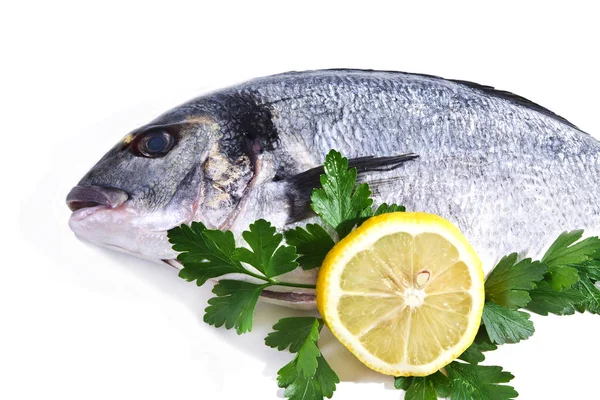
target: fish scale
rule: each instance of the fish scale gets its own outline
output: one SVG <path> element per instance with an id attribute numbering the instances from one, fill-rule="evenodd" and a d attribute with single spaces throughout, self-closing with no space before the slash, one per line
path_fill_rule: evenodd
<path id="1" fill-rule="evenodd" d="M 75 198 L 69 200 L 72 209 L 71 228 L 83 239 L 153 260 L 171 260 L 176 257 L 166 240 L 166 230 L 185 222 L 201 221 L 214 228 L 230 228 L 237 236 L 259 217 L 267 219 L 283 230 L 317 221 L 307 205 L 312 190 L 319 181 L 300 184 L 293 178 L 320 165 L 331 148 L 351 159 L 368 156 L 385 157 L 415 152 L 419 157 L 389 171 L 367 171 L 359 173 L 359 180 L 371 184 L 376 204 L 384 202 L 404 204 L 408 210 L 432 212 L 450 220 L 460 228 L 481 257 L 486 270 L 490 270 L 499 258 L 514 251 L 537 258 L 561 231 L 585 228 L 587 234 L 600 234 L 600 143 L 561 117 L 521 97 L 486 86 L 422 75 L 393 72 L 349 70 L 329 70 L 287 73 L 254 80 L 199 97 L 164 114 L 130 134 L 130 143 L 116 145 L 79 183 L 78 195 L 88 190 L 111 190 L 110 200 L 126 198 L 114 191 L 126 192 L 128 200 L 122 204 L 101 205 L 94 212 L 77 210 L 90 202 Z M 144 158 L 129 150 L 158 130 L 174 136 L 177 144 L 165 154 Z M 266 294 L 276 301 L 312 306 L 311 291 L 293 289 L 292 294 Z M 295 270 L 286 277 L 304 283 L 315 283 L 316 271 Z M 142 195 L 152 186 L 153 197 Z M 102 198 L 96 193 L 85 199 Z"/>
<path id="2" fill-rule="evenodd" d="M 395 202 L 404 204 L 409 209 L 436 213 L 456 222 L 483 257 L 487 259 L 486 268 L 490 269 L 496 259 L 514 250 L 536 256 L 561 232 L 569 229 L 584 228 L 597 233 L 600 226 L 599 158 L 600 150 L 598 142 L 586 134 L 556 119 L 501 98 L 486 97 L 486 94 L 460 84 L 429 77 L 391 73 L 355 72 L 341 80 L 333 72 L 311 74 L 292 74 L 274 77 L 293 81 L 297 87 L 306 87 L 307 95 L 302 99 L 295 98 L 276 102 L 277 117 L 274 122 L 280 134 L 282 158 L 295 156 L 286 153 L 287 135 L 298 141 L 296 132 L 306 132 L 300 139 L 312 162 L 307 163 L 305 158 L 296 159 L 306 170 L 318 165 L 330 149 L 334 148 L 351 158 L 368 154 L 377 156 L 413 152 L 420 156 L 418 161 L 383 175 L 399 184 L 376 197 L 376 202 Z M 259 101 L 271 102 L 283 95 L 275 78 L 248 83 L 243 89 L 258 94 Z M 333 93 L 327 103 L 312 104 L 311 98 L 320 98 L 319 93 Z M 335 110 L 353 108 L 353 113 L 344 113 L 341 121 Z M 316 126 L 313 136 L 307 133 L 305 126 Z M 464 198 L 459 204 L 454 203 L 456 198 Z M 314 115 L 318 115 L 318 123 L 314 123 Z M 500 203 L 502 212 L 495 211 Z"/>

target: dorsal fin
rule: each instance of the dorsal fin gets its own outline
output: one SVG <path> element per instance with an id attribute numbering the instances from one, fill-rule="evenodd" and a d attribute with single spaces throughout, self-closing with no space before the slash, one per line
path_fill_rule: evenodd
<path id="1" fill-rule="evenodd" d="M 523 97 L 507 91 L 497 89 L 491 86 L 483 85 L 468 81 L 460 80 L 449 80 L 451 81 L 483 92 L 488 95 L 504 99 L 521 106 L 534 110 L 552 118 L 556 119 L 565 124 L 575 129 L 580 130 L 578 127 L 563 117 L 540 105 Z"/>

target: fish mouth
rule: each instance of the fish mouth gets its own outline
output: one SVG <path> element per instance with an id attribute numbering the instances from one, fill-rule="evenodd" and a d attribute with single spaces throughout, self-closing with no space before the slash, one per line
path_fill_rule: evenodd
<path id="1" fill-rule="evenodd" d="M 92 207 L 86 207 L 78 209 L 72 212 L 70 219 L 73 221 L 79 221 L 84 219 L 93 214 L 94 214 L 99 211 L 107 209 L 110 209 L 110 207 L 104 206 L 94 206 Z"/>
<path id="2" fill-rule="evenodd" d="M 119 207 L 128 200 L 129 196 L 125 191 L 115 188 L 99 186 L 75 186 L 68 194 L 66 200 L 67 205 L 73 213 L 72 217 L 75 219 L 82 219 L 102 209 L 113 209 Z"/>

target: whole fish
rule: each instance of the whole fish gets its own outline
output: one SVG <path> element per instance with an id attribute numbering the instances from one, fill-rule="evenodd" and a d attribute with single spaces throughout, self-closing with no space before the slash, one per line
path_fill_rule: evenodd
<path id="1" fill-rule="evenodd" d="M 238 235 L 257 219 L 264 218 L 283 230 L 312 221 L 315 217 L 310 208 L 311 189 L 319 186 L 319 167 L 330 149 L 337 149 L 359 168 L 359 179 L 371 185 L 376 205 L 382 202 L 404 204 L 408 210 L 432 212 L 451 220 L 459 227 L 481 257 L 488 271 L 500 257 L 514 251 L 536 257 L 563 231 L 582 228 L 589 234 L 600 233 L 600 142 L 556 114 L 524 98 L 487 86 L 424 75 L 395 72 L 351 70 L 327 70 L 287 73 L 258 79 L 208 94 L 181 105 L 125 136 L 87 173 L 66 199 L 73 212 L 69 225 L 78 237 L 96 244 L 179 267 L 165 233 L 172 227 L 200 220 L 210 228 L 229 229 Z M 285 288 L 265 291 L 262 296 L 273 302 L 305 308 L 314 306 L 314 290 Z M 298 282 L 314 283 L 317 272 L 298 269 L 285 278 Z"/>

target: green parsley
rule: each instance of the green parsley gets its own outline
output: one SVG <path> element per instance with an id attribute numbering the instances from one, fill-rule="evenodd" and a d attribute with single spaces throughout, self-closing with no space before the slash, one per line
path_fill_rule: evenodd
<path id="1" fill-rule="evenodd" d="M 594 281 L 600 280 L 600 253 L 596 253 L 593 258 L 587 261 L 574 265 L 573 266 L 577 269 L 580 274 L 585 275 L 590 279 Z"/>
<path id="2" fill-rule="evenodd" d="M 530 311 L 543 315 L 550 313 L 558 315 L 568 315 L 573 314 L 577 311 L 582 312 L 587 310 L 592 313 L 600 313 L 600 290 L 594 284 L 598 280 L 600 268 L 600 240 L 596 237 L 591 237 L 581 240 L 583 233 L 582 229 L 568 232 L 563 232 L 550 247 L 540 261 L 548 266 L 548 272 L 543 281 L 538 283 L 536 289 L 530 291 L 531 301 L 527 306 Z"/>
<path id="3" fill-rule="evenodd" d="M 568 232 L 563 232 L 550 247 L 542 258 L 542 262 L 549 266 L 561 266 L 578 265 L 592 259 L 594 255 L 600 251 L 600 240 L 596 237 L 590 237 L 579 242 L 583 235 L 584 230 L 575 230 Z"/>
<path id="4" fill-rule="evenodd" d="M 558 292 L 571 287 L 571 286 L 579 281 L 579 274 L 576 268 L 564 265 L 559 266 L 554 266 L 548 267 L 548 282 L 553 289 Z"/>
<path id="5" fill-rule="evenodd" d="M 168 233 L 169 240 L 173 245 L 173 249 L 179 252 L 177 258 L 184 267 L 180 272 L 179 276 L 188 281 L 196 281 L 198 286 L 202 285 L 209 279 L 232 273 L 246 273 L 245 269 L 240 262 L 233 259 L 232 255 L 235 248 L 235 240 L 232 232 L 223 232 L 216 230 L 208 230 L 201 222 L 193 222 L 190 226 L 184 225 L 171 229 Z"/>
<path id="6" fill-rule="evenodd" d="M 487 299 L 511 309 L 515 309 L 525 307 L 530 301 L 529 291 L 536 287 L 536 283 L 543 279 L 547 269 L 546 265 L 540 262 L 534 262 L 529 258 L 517 262 L 518 256 L 516 252 L 502 258 L 488 276 L 485 283 L 485 294 Z"/>
<path id="7" fill-rule="evenodd" d="M 532 336 L 535 330 L 532 322 L 529 320 L 530 316 L 528 313 L 507 308 L 490 301 L 487 301 L 484 306 L 482 317 L 483 324 L 492 343 L 498 344 L 511 343 L 516 343 Z"/>
<path id="8" fill-rule="evenodd" d="M 278 373 L 278 386 L 285 389 L 284 396 L 293 400 L 321 400 L 326 397 L 331 398 L 339 381 L 339 378 L 327 363 L 323 357 L 317 357 L 317 367 L 314 375 L 310 378 L 305 376 L 298 372 L 296 359 L 282 368 Z"/>
<path id="9" fill-rule="evenodd" d="M 519 396 L 512 386 L 504 385 L 515 377 L 498 366 L 486 366 L 478 364 L 485 360 L 484 352 L 496 350 L 497 346 L 491 343 L 484 329 L 480 329 L 472 345 L 457 360 L 452 362 L 440 371 L 425 377 L 396 377 L 394 382 L 395 388 L 407 391 L 404 399 L 434 400 L 438 398 L 449 398 L 453 400 L 483 399 L 508 400 Z"/>
<path id="10" fill-rule="evenodd" d="M 389 204 L 384 203 L 378 207 L 377 208 L 373 214 L 373 216 L 376 216 L 388 213 L 397 212 L 405 212 L 406 210 L 404 206 L 393 204 L 387 205 Z"/>
<path id="11" fill-rule="evenodd" d="M 319 400 L 325 397 L 331 398 L 339 379 L 322 356 L 317 344 L 321 328 L 323 327 L 323 321 L 313 317 L 282 318 L 278 323 L 273 326 L 274 331 L 265 338 L 265 342 L 268 346 L 282 350 L 288 349 L 292 353 L 297 353 L 293 360 L 278 371 L 278 383 L 279 387 L 285 388 L 284 396 L 293 400 Z"/>
<path id="12" fill-rule="evenodd" d="M 290 230 L 285 233 L 285 238 L 288 244 L 295 246 L 300 256 L 297 261 L 304 270 L 314 269 L 320 266 L 328 252 L 332 249 L 335 243 L 329 234 L 324 228 L 317 224 L 307 224 L 305 228 L 300 227 Z"/>
<path id="13" fill-rule="evenodd" d="M 577 305 L 585 302 L 586 297 L 574 288 L 570 288 L 559 291 L 554 290 L 547 281 L 543 281 L 538 284 L 536 289 L 529 292 L 532 299 L 527 306 L 528 310 L 538 314 L 546 316 L 550 313 L 558 315 L 570 315 L 575 313 Z"/>
<path id="14" fill-rule="evenodd" d="M 489 366 L 475 365 L 467 363 L 461 363 L 455 361 L 445 367 L 451 381 L 449 398 L 453 400 L 503 400 L 516 398 L 518 394 L 513 387 L 503 384 L 511 381 L 514 377 L 511 373 L 504 371 L 498 366 Z"/>
<path id="15" fill-rule="evenodd" d="M 213 292 L 217 296 L 208 301 L 209 305 L 205 310 L 204 321 L 208 324 L 229 329 L 235 328 L 238 334 L 251 331 L 253 313 L 259 296 L 265 288 L 275 285 L 297 287 L 314 288 L 314 285 L 306 285 L 280 281 L 274 278 L 291 271 L 298 266 L 296 260 L 298 256 L 294 246 L 282 245 L 283 236 L 266 220 L 259 220 L 250 225 L 250 230 L 243 232 L 242 236 L 250 248 L 236 247 L 233 232 L 207 229 L 201 222 L 194 222 L 189 226 L 183 225 L 168 231 L 168 237 L 175 251 L 179 251 L 178 260 L 184 265 L 179 275 L 189 281 L 196 281 L 199 286 L 205 283 L 208 279 L 215 278 L 234 273 L 246 275 L 257 283 L 229 280 L 222 280 L 214 287 Z M 249 269 L 245 265 L 253 267 L 256 272 Z"/>
<path id="16" fill-rule="evenodd" d="M 319 322 L 317 327 L 319 331 L 322 327 L 322 322 L 313 317 L 294 317 L 290 318 L 282 318 L 273 326 L 274 332 L 269 333 L 265 340 L 265 344 L 270 347 L 275 348 L 281 351 L 288 349 L 292 353 L 297 353 L 312 333 L 315 328 L 316 323 Z"/>
<path id="17" fill-rule="evenodd" d="M 406 391 L 405 400 L 435 400 L 439 398 L 449 398 L 453 400 L 507 400 L 516 398 L 518 394 L 513 387 L 503 384 L 511 381 L 515 377 L 508 372 L 504 371 L 498 366 L 486 366 L 454 361 L 445 367 L 447 376 L 439 371 L 431 375 L 423 377 L 395 377 L 395 388 Z"/>
<path id="18" fill-rule="evenodd" d="M 474 341 L 474 342 L 457 358 L 472 364 L 477 364 L 484 361 L 485 357 L 484 352 L 492 351 L 497 349 L 497 345 L 493 344 L 489 338 L 484 328 L 480 328 Z"/>
<path id="19" fill-rule="evenodd" d="M 276 233 L 276 228 L 271 226 L 269 222 L 261 219 L 250 225 L 250 230 L 243 232 L 242 236 L 252 250 L 245 248 L 236 248 L 231 256 L 237 261 L 243 262 L 254 267 L 265 276 L 269 278 L 287 273 L 297 268 L 298 264 L 295 260 L 298 258 L 295 247 L 289 246 L 280 246 L 283 238 L 282 234 Z"/>
<path id="20" fill-rule="evenodd" d="M 324 165 L 324 173 L 320 178 L 321 187 L 314 190 L 311 198 L 313 210 L 328 224 L 336 231 L 340 239 L 346 236 L 354 227 L 358 223 L 360 218 L 373 215 L 372 207 L 373 201 L 370 197 L 371 192 L 366 182 L 356 185 L 357 177 L 357 168 L 348 168 L 348 159 L 342 156 L 339 152 L 332 150 L 326 157 Z"/>
<path id="21" fill-rule="evenodd" d="M 333 150 L 326 157 L 320 188 L 315 188 L 311 197 L 313 210 L 327 226 L 312 223 L 280 234 L 267 220 L 257 220 L 241 235 L 246 245 L 238 247 L 232 232 L 209 229 L 198 221 L 169 230 L 168 237 L 183 267 L 180 277 L 201 286 L 210 279 L 224 277 L 213 288 L 214 295 L 205 310 L 204 321 L 211 325 L 233 329 L 239 334 L 251 331 L 254 310 L 261 292 L 271 286 L 316 288 L 310 285 L 281 281 L 278 277 L 299 267 L 307 270 L 317 268 L 337 241 L 370 217 L 390 212 L 406 211 L 403 206 L 382 204 L 374 210 L 369 186 L 365 183 L 357 184 L 357 172 L 340 153 Z M 530 337 L 535 330 L 529 314 L 522 309 L 542 315 L 566 315 L 587 311 L 600 314 L 600 289 L 595 285 L 600 279 L 600 239 L 593 237 L 583 239 L 583 230 L 562 233 L 539 261 L 520 259 L 516 253 L 503 257 L 485 280 L 486 303 L 483 310 L 481 327 L 472 345 L 443 369 L 425 377 L 396 377 L 394 384 L 397 389 L 406 390 L 405 399 L 433 400 L 439 397 L 448 397 L 453 400 L 508 400 L 519 396 L 515 389 L 507 384 L 514 376 L 500 367 L 481 365 L 485 360 L 485 352 L 493 351 L 504 343 L 516 343 Z M 295 357 L 278 371 L 278 386 L 284 388 L 284 397 L 294 400 L 319 400 L 332 397 L 340 380 L 322 355 L 318 343 L 323 321 L 312 316 L 280 319 L 265 339 L 265 345 L 282 351 L 288 349 Z M 246 275 L 247 281 L 225 279 L 230 274 Z"/>
<path id="22" fill-rule="evenodd" d="M 213 288 L 213 292 L 218 296 L 208 300 L 209 305 L 205 310 L 204 321 L 209 324 L 218 327 L 225 325 L 226 329 L 236 328 L 236 332 L 240 334 L 251 331 L 253 314 L 255 306 L 262 290 L 271 285 L 269 284 L 258 285 L 242 281 L 226 280 L 222 280 Z"/>
<path id="23" fill-rule="evenodd" d="M 405 400 L 434 400 L 438 398 L 438 396 L 444 398 L 449 396 L 451 383 L 447 376 L 438 371 L 433 374 L 423 377 L 395 377 L 394 387 L 397 389 L 405 390 Z"/>
<path id="24" fill-rule="evenodd" d="M 596 285 L 589 279 L 585 277 L 578 282 L 574 287 L 578 294 L 582 295 L 584 298 L 584 300 L 578 303 L 576 307 L 579 312 L 583 312 L 585 310 L 595 314 L 600 314 L 600 291 Z"/>

